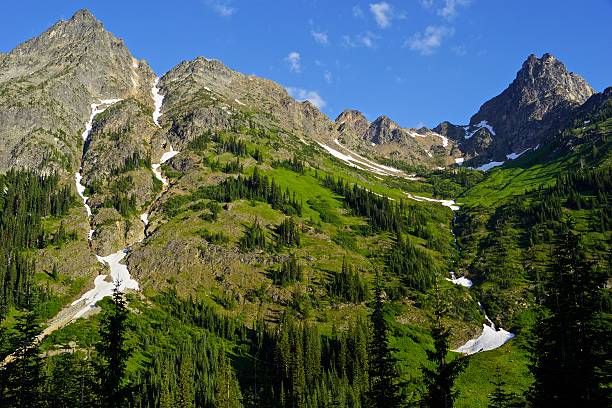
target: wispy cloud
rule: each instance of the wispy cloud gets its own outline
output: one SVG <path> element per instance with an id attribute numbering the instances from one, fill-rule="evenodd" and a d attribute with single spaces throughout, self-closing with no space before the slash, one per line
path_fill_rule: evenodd
<path id="1" fill-rule="evenodd" d="M 467 6 L 471 0 L 444 0 L 444 6 L 438 10 L 438 14 L 444 18 L 448 20 L 453 20 L 458 14 L 458 8 L 463 6 Z"/>
<path id="2" fill-rule="evenodd" d="M 314 105 L 319 109 L 321 109 L 326 106 L 325 100 L 321 97 L 317 91 L 293 87 L 287 87 L 286 89 L 290 96 L 291 96 L 297 100 L 302 101 L 307 100 Z"/>
<path id="3" fill-rule="evenodd" d="M 392 9 L 390 5 L 386 2 L 381 2 L 379 3 L 373 3 L 369 5 L 370 11 L 373 15 L 378 26 L 382 28 L 386 28 L 391 25 L 392 13 Z"/>
<path id="4" fill-rule="evenodd" d="M 422 55 L 431 55 L 435 50 L 441 46 L 444 38 L 451 36 L 454 32 L 454 28 L 443 26 L 428 26 L 423 33 L 417 33 L 408 40 L 406 41 L 405 46 L 409 47 L 412 50 L 417 51 Z"/>
<path id="5" fill-rule="evenodd" d="M 451 51 L 456 55 L 461 57 L 467 55 L 467 50 L 465 45 L 456 45 L 451 48 Z"/>
<path id="6" fill-rule="evenodd" d="M 299 53 L 295 51 L 289 53 L 285 60 L 288 64 L 291 72 L 300 73 L 301 71 L 301 58 L 300 53 Z"/>
<path id="7" fill-rule="evenodd" d="M 422 7 L 427 8 L 432 8 L 434 4 L 435 1 L 433 0 L 419 0 L 419 4 L 420 3 Z"/>
<path id="8" fill-rule="evenodd" d="M 355 5 L 352 9 L 352 13 L 354 17 L 358 18 L 362 18 L 364 17 L 364 13 L 360 6 L 359 5 Z"/>
<path id="9" fill-rule="evenodd" d="M 323 32 L 318 32 L 314 30 L 311 30 L 311 34 L 315 41 L 320 44 L 325 45 L 329 44 L 329 39 L 327 33 Z"/>
<path id="10" fill-rule="evenodd" d="M 330 71 L 325 71 L 323 76 L 325 80 L 328 84 L 331 84 L 333 79 L 332 74 Z"/>
<path id="11" fill-rule="evenodd" d="M 213 10 L 217 14 L 222 17 L 229 17 L 236 13 L 237 9 L 231 5 L 231 0 L 206 0 L 207 6 Z"/>
<path id="12" fill-rule="evenodd" d="M 376 40 L 380 38 L 371 32 L 367 31 L 367 32 L 363 34 L 359 34 L 355 36 L 345 35 L 342 38 L 345 46 L 353 48 L 363 47 L 370 48 L 377 48 Z"/>

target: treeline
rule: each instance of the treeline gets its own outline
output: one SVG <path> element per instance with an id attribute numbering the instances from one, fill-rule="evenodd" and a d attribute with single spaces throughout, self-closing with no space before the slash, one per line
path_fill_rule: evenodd
<path id="1" fill-rule="evenodd" d="M 331 175 L 326 175 L 322 181 L 323 185 L 343 197 L 345 205 L 352 210 L 355 215 L 360 216 L 367 217 L 373 232 L 384 231 L 399 233 L 407 230 L 406 217 L 405 212 L 406 208 L 403 200 L 398 204 L 394 204 L 389 198 L 378 195 L 356 184 L 352 184 L 339 178 L 335 179 Z"/>
<path id="2" fill-rule="evenodd" d="M 406 287 L 424 292 L 431 287 L 435 279 L 437 267 L 434 257 L 423 249 L 413 244 L 410 240 L 409 233 L 425 239 L 429 248 L 439 251 L 443 251 L 448 248 L 448 244 L 429 222 L 433 220 L 432 215 L 416 206 L 406 205 L 401 199 L 398 204 L 386 197 L 381 196 L 355 184 L 351 184 L 339 178 L 335 179 L 328 175 L 323 179 L 323 184 L 338 194 L 342 195 L 345 205 L 352 210 L 355 215 L 367 217 L 371 232 L 390 232 L 395 234 L 396 240 L 386 257 L 386 268 L 390 274 L 398 277 L 402 280 L 403 286 L 392 290 L 393 297 L 406 295 Z"/>
<path id="3" fill-rule="evenodd" d="M 140 168 L 150 168 L 151 164 L 150 158 L 141 158 L 139 152 L 134 152 L 130 157 L 126 158 L 121 166 L 117 168 L 113 168 L 111 171 L 111 176 L 115 176 L 127 172 Z"/>
<path id="4" fill-rule="evenodd" d="M 301 215 L 302 211 L 302 203 L 297 198 L 295 192 L 291 193 L 288 187 L 284 191 L 274 180 L 265 175 L 261 175 L 257 167 L 255 167 L 253 174 L 249 176 L 240 175 L 236 178 L 230 178 L 217 185 L 208 186 L 199 188 L 195 194 L 197 198 L 207 198 L 223 202 L 229 202 L 240 199 L 245 199 L 266 202 L 271 205 L 273 209 L 281 211 L 289 215 Z"/>
<path id="5" fill-rule="evenodd" d="M 368 298 L 368 286 L 359 276 L 353 265 L 347 261 L 345 256 L 343 259 L 341 270 L 338 272 L 332 272 L 329 282 L 327 284 L 328 293 L 332 296 L 344 302 L 354 303 L 358 303 L 362 302 Z"/>
<path id="6" fill-rule="evenodd" d="M 61 243 L 68 234 L 61 223 L 60 231 L 54 234 L 55 238 L 45 233 L 42 223 L 43 218 L 49 216 L 60 217 L 67 214 L 69 208 L 75 205 L 76 201 L 68 186 L 59 187 L 59 178 L 56 174 L 44 176 L 27 171 L 10 170 L 6 175 L 0 175 L 0 281 L 2 285 L 0 293 L 0 321 L 4 316 L 8 307 L 31 307 L 37 294 L 43 296 L 41 290 L 33 283 L 34 261 L 28 254 L 28 250 L 35 248 L 42 248 L 55 240 L 55 244 Z"/>
<path id="7" fill-rule="evenodd" d="M 291 159 L 277 160 L 272 161 L 271 166 L 274 168 L 284 168 L 293 171 L 297 173 L 304 174 L 306 168 L 306 164 L 303 160 L 299 159 L 294 155 Z"/>
<path id="8" fill-rule="evenodd" d="M 249 155 L 259 163 L 263 162 L 263 154 L 258 148 L 250 152 L 249 151 L 246 142 L 234 135 L 227 135 L 223 133 L 214 133 L 210 130 L 197 136 L 188 143 L 188 148 L 197 152 L 204 152 L 208 150 L 212 141 L 216 145 L 216 154 L 221 154 L 227 152 L 231 153 L 239 157 L 245 157 Z M 215 162 L 211 160 L 209 163 L 214 165 Z"/>

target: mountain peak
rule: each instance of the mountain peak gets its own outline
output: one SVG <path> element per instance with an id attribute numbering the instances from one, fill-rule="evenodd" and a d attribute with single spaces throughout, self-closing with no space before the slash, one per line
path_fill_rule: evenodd
<path id="1" fill-rule="evenodd" d="M 522 65 L 513 82 L 499 95 L 483 104 L 479 110 L 470 120 L 470 126 L 477 126 L 481 123 L 486 123 L 494 128 L 496 133 L 494 140 L 497 157 L 502 157 L 509 152 L 522 151 L 540 144 L 548 134 L 550 128 L 564 121 L 569 112 L 585 102 L 594 92 L 588 83 L 580 76 L 567 70 L 564 64 L 550 53 L 544 53 L 541 58 L 532 53 Z"/>
<path id="2" fill-rule="evenodd" d="M 336 123 L 347 122 L 364 122 L 368 124 L 370 123 L 360 110 L 350 109 L 344 109 L 338 116 L 335 121 Z"/>
<path id="3" fill-rule="evenodd" d="M 84 8 L 75 12 L 75 13 L 70 19 L 70 21 L 79 22 L 94 22 L 100 24 L 100 23 L 95 17 L 88 9 Z"/>

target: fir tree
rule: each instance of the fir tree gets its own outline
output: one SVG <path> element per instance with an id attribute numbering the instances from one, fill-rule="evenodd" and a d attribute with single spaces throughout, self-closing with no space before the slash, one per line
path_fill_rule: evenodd
<path id="1" fill-rule="evenodd" d="M 443 311 L 438 292 L 436 287 L 437 304 L 435 312 L 434 323 L 432 329 L 432 337 L 434 341 L 434 350 L 427 351 L 429 361 L 432 367 L 423 367 L 422 370 L 427 391 L 423 399 L 424 406 L 431 408 L 449 408 L 453 406 L 457 393 L 453 391 L 454 382 L 458 375 L 464 370 L 467 363 L 467 359 L 463 357 L 458 357 L 451 361 L 447 361 L 447 356 L 449 349 L 449 344 L 450 330 L 443 325 L 442 321 Z"/>
<path id="2" fill-rule="evenodd" d="M 43 388 L 45 381 L 42 370 L 43 362 L 38 344 L 38 336 L 41 332 L 37 316 L 32 312 L 28 311 L 18 315 L 15 325 L 16 335 L 12 342 L 17 347 L 12 356 L 12 360 L 0 369 L 1 384 L 3 388 L 0 393 L 0 406 L 11 407 L 30 408 L 43 407 L 45 402 Z"/>
<path id="3" fill-rule="evenodd" d="M 368 397 L 368 406 L 373 407 L 378 407 L 393 408 L 402 406 L 403 402 L 400 393 L 401 389 L 399 381 L 399 374 L 396 367 L 397 361 L 393 353 L 397 351 L 389 345 L 388 332 L 389 328 L 384 311 L 383 292 L 380 282 L 380 278 L 378 275 L 377 280 L 375 306 L 370 318 L 373 328 L 373 333 L 371 341 L 369 367 L 370 389 Z"/>
<path id="4" fill-rule="evenodd" d="M 493 394 L 491 395 L 490 400 L 488 407 L 491 408 L 516 408 L 523 407 L 525 404 L 519 398 L 516 394 L 506 390 L 506 384 L 501 375 L 499 367 L 496 368 L 495 378 L 493 382 L 494 388 Z"/>
<path id="5" fill-rule="evenodd" d="M 242 407 L 240 390 L 233 370 L 227 359 L 223 350 L 221 350 L 219 358 L 219 366 L 217 378 L 217 385 L 215 389 L 215 408 L 238 408 Z"/>
<path id="6" fill-rule="evenodd" d="M 545 288 L 544 310 L 535 329 L 535 340 L 531 350 L 532 363 L 530 367 L 535 379 L 529 395 L 532 404 L 543 407 L 563 405 L 570 406 L 610 406 L 612 400 L 609 392 L 605 390 L 610 382 L 609 366 L 605 366 L 610 359 L 610 351 L 609 342 L 612 325 L 602 312 L 603 296 L 602 291 L 605 284 L 605 275 L 599 272 L 586 257 L 579 235 L 573 232 L 570 219 L 565 225 L 565 231 L 554 253 L 554 259 L 549 272 L 550 276 Z"/>
<path id="7" fill-rule="evenodd" d="M 131 353 L 126 346 L 127 330 L 127 320 L 129 313 L 123 294 L 119 290 L 120 282 L 116 282 L 110 306 L 104 310 L 100 324 L 100 341 L 97 345 L 100 361 L 98 365 L 99 377 L 101 382 L 100 387 L 102 403 L 105 407 L 114 408 L 124 406 L 126 399 L 129 395 L 129 387 L 127 383 L 125 373 L 127 361 Z"/>

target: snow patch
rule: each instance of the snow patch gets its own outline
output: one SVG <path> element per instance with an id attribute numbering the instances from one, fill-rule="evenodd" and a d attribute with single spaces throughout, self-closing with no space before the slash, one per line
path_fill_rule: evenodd
<path id="1" fill-rule="evenodd" d="M 492 161 L 490 162 L 485 164 L 478 167 L 477 170 L 486 171 L 487 171 L 495 167 L 497 167 L 502 165 L 506 162 L 502 161 L 500 162 L 496 161 Z"/>
<path id="2" fill-rule="evenodd" d="M 451 278 L 446 278 L 446 280 L 451 282 L 454 284 L 462 286 L 468 288 L 472 287 L 473 284 L 471 280 L 463 276 L 458 278 L 455 276 L 454 272 L 451 272 Z"/>
<path id="3" fill-rule="evenodd" d="M 140 219 L 146 228 L 148 226 L 149 222 L 149 214 L 145 212 L 141 214 Z"/>
<path id="4" fill-rule="evenodd" d="M 151 164 L 151 168 L 156 178 L 161 181 L 163 185 L 167 186 L 169 184 L 167 179 L 163 177 L 160 169 L 161 165 L 169 160 L 178 154 L 180 152 L 174 150 L 171 145 L 169 146 L 170 150 L 163 153 L 160 159 L 160 162 Z"/>
<path id="5" fill-rule="evenodd" d="M 530 148 L 528 148 L 523 151 L 519 153 L 515 153 L 513 152 L 509 154 L 505 155 L 508 160 L 513 160 L 519 157 L 528 151 L 532 149 Z"/>
<path id="6" fill-rule="evenodd" d="M 159 90 L 158 85 L 160 79 L 156 78 L 153 86 L 151 90 L 154 103 L 153 122 L 159 127 L 161 127 L 159 123 L 159 119 L 161 116 L 161 109 L 163 104 L 164 96 L 160 94 Z"/>
<path id="7" fill-rule="evenodd" d="M 75 174 L 75 178 L 77 191 L 78 195 L 81 197 L 88 216 L 90 218 L 92 214 L 90 206 L 87 204 L 88 198 L 84 194 L 86 188 L 82 183 L 82 176 L 80 172 Z"/>
<path id="8" fill-rule="evenodd" d="M 96 103 L 90 105 L 92 111 L 88 121 L 85 125 L 85 129 L 82 135 L 83 142 L 87 142 L 92 129 L 95 116 L 105 111 L 110 106 L 122 100 L 123 99 L 105 99 L 96 104 Z M 82 183 L 82 166 L 77 174 L 75 174 L 75 179 L 77 192 L 83 201 L 88 217 L 91 217 L 92 213 L 90 207 L 87 203 L 88 199 L 84 194 L 86 187 Z M 90 241 L 93 234 L 91 231 L 88 235 Z"/>
<path id="9" fill-rule="evenodd" d="M 240 105 L 245 106 L 247 105 L 245 104 L 239 100 L 238 99 L 234 99 L 234 101 Z"/>
<path id="10" fill-rule="evenodd" d="M 435 199 L 426 197 L 416 196 L 409 193 L 406 193 L 408 197 L 416 201 L 422 202 L 426 201 L 431 202 L 436 202 L 451 209 L 453 211 L 458 211 L 461 207 L 457 205 L 454 200 Z"/>
<path id="11" fill-rule="evenodd" d="M 378 175 L 391 176 L 401 176 L 402 172 L 401 170 L 374 162 L 352 151 L 345 147 L 336 139 L 333 141 L 341 148 L 348 152 L 350 154 L 345 154 L 331 147 L 319 142 L 316 142 L 329 153 L 352 167 L 354 167 L 364 171 L 368 171 Z"/>
<path id="12" fill-rule="evenodd" d="M 464 158 L 462 157 L 458 158 L 455 158 L 455 163 L 460 165 L 464 162 Z"/>
<path id="13" fill-rule="evenodd" d="M 85 293 L 83 296 L 72 303 L 73 306 L 83 302 L 86 304 L 73 316 L 72 320 L 76 320 L 95 307 L 97 302 L 107 296 L 111 296 L 113 292 L 116 283 L 119 282 L 119 291 L 123 292 L 127 289 L 139 290 L 138 282 L 131 278 L 131 276 L 126 265 L 119 262 L 127 255 L 127 249 L 123 249 L 115 253 L 104 257 L 95 255 L 99 262 L 108 266 L 110 270 L 111 281 L 106 280 L 108 275 L 98 275 L 94 281 L 94 288 Z"/>
<path id="14" fill-rule="evenodd" d="M 480 129 L 485 128 L 489 131 L 491 135 L 495 136 L 496 134 L 492 126 L 485 120 L 482 121 L 475 125 L 476 128 L 474 131 L 470 132 L 469 131 L 470 126 L 464 126 L 465 135 L 465 139 L 470 139 L 474 134 L 480 130 Z"/>

